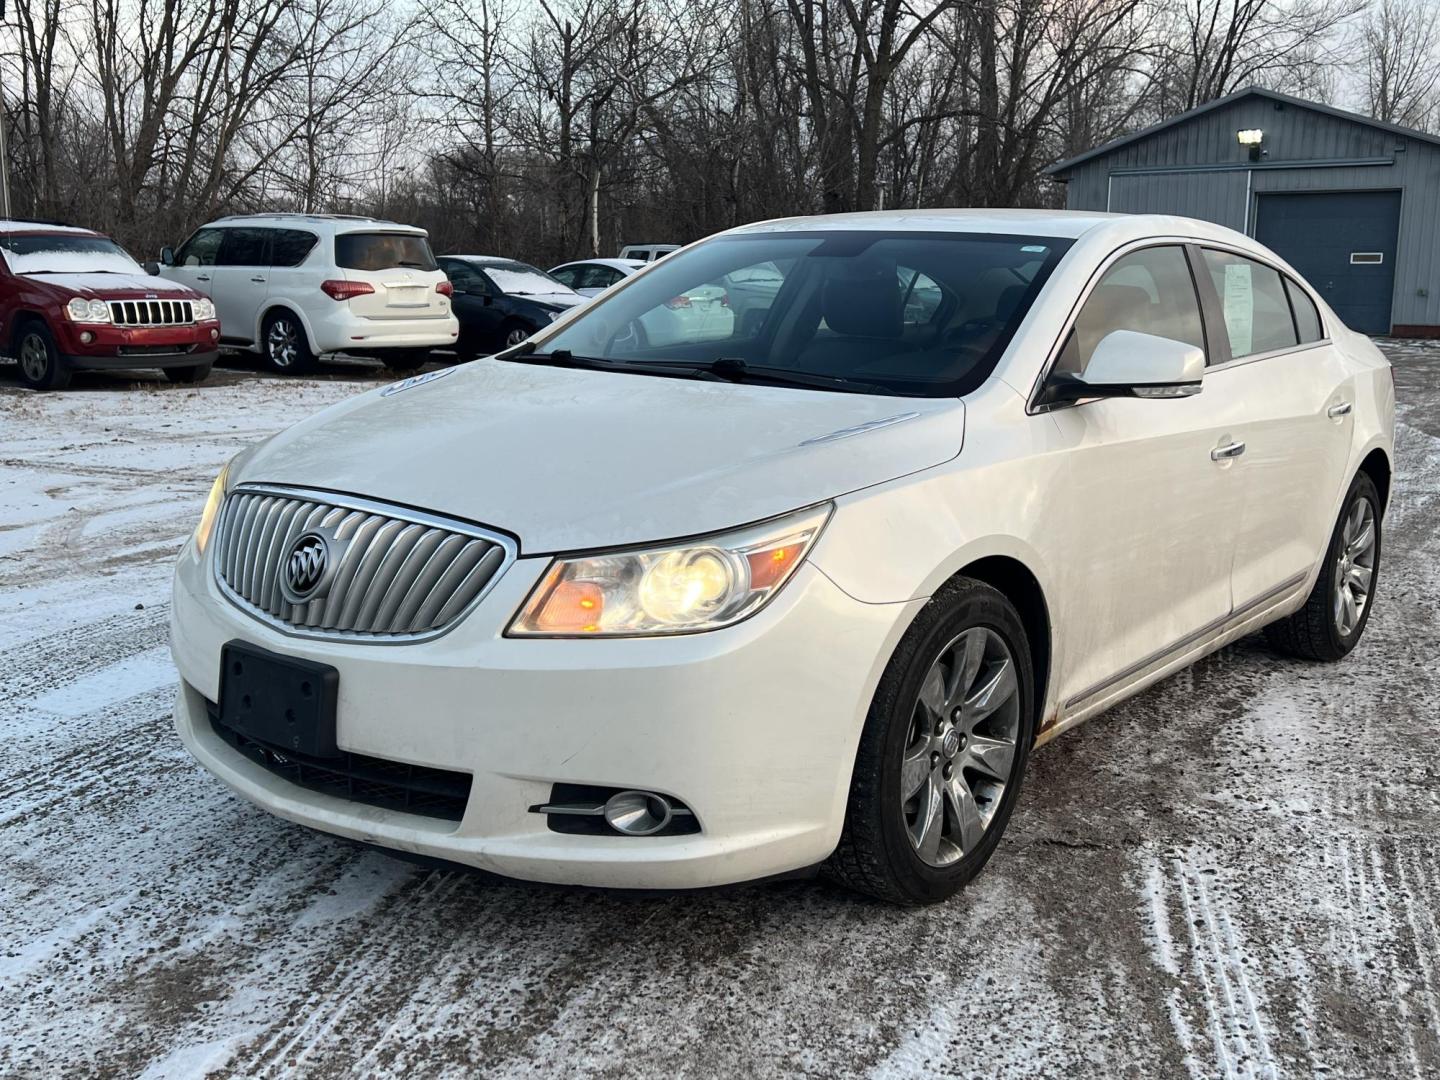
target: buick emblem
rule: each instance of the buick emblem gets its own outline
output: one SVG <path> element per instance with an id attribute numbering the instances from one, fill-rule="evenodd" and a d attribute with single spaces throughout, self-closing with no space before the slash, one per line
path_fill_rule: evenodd
<path id="1" fill-rule="evenodd" d="M 331 560 L 330 541 L 320 532 L 308 532 L 299 537 L 291 548 L 284 565 L 281 579 L 282 591 L 287 601 L 293 604 L 303 603 L 316 598 L 321 592 L 321 586 L 327 583 Z"/>

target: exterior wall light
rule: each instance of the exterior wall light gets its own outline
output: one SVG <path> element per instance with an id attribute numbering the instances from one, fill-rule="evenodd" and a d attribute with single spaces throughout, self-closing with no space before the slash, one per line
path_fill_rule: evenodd
<path id="1" fill-rule="evenodd" d="M 1263 129 L 1242 129 L 1237 131 L 1236 136 L 1238 144 L 1248 149 L 1250 161 L 1257 161 L 1261 158 L 1264 135 Z"/>

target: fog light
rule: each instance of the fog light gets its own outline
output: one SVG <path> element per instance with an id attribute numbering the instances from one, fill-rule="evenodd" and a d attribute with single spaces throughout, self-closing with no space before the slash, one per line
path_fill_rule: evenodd
<path id="1" fill-rule="evenodd" d="M 665 828 L 671 821 L 673 814 L 669 801 L 659 794 L 631 790 L 620 792 L 610 797 L 604 805 L 604 817 L 608 824 L 617 831 L 629 835 L 641 836 L 654 834 Z"/>
<path id="2" fill-rule="evenodd" d="M 212 328 L 210 331 L 210 335 L 212 338 L 212 340 L 218 340 L 219 333 L 217 328 Z"/>
<path id="3" fill-rule="evenodd" d="M 79 336 L 82 343 L 87 344 L 91 343 L 94 339 L 94 334 L 88 331 L 82 331 Z"/>

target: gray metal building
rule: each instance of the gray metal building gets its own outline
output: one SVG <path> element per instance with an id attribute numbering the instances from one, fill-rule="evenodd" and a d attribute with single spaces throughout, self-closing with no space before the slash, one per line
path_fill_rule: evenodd
<path id="1" fill-rule="evenodd" d="M 1177 214 L 1215 221 L 1257 238 L 1297 268 L 1352 328 L 1369 333 L 1440 337 L 1440 138 L 1253 86 L 1051 166 L 1046 172 L 1067 186 L 1068 209 Z"/>

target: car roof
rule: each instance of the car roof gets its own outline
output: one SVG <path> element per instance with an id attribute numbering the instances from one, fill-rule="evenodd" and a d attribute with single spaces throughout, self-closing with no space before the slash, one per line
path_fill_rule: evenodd
<path id="1" fill-rule="evenodd" d="M 104 235 L 87 228 L 72 226 L 58 222 L 40 221 L 20 219 L 0 219 L 0 232 L 11 234 L 61 235 L 66 234 L 94 236 Z"/>
<path id="2" fill-rule="evenodd" d="M 641 260 L 596 257 L 595 258 L 576 260 L 557 265 L 550 271 L 577 266 L 598 265 L 612 268 L 633 270 L 641 268 L 649 264 Z"/>
<path id="3" fill-rule="evenodd" d="M 427 232 L 422 228 L 385 219 L 354 215 L 280 212 L 228 215 L 207 223 L 207 227 L 253 224 L 280 227 L 287 225 L 307 225 L 313 228 L 327 228 L 337 234 L 378 231 L 395 232 L 425 236 Z"/>
<path id="4" fill-rule="evenodd" d="M 850 213 L 774 219 L 737 227 L 731 233 L 839 230 L 868 230 L 996 233 L 1076 238 L 1093 228 L 1127 215 L 1087 212 L 1021 209 L 955 209 L 914 209 Z"/>
<path id="5" fill-rule="evenodd" d="M 511 264 L 531 268 L 543 273 L 540 268 L 521 260 L 509 257 L 492 255 L 481 255 L 448 253 L 437 257 L 457 259 L 482 265 Z"/>

